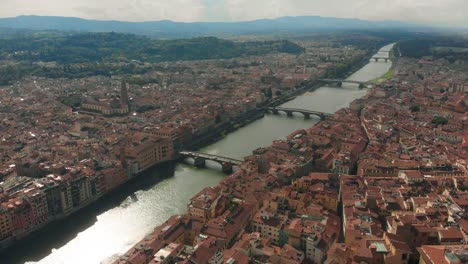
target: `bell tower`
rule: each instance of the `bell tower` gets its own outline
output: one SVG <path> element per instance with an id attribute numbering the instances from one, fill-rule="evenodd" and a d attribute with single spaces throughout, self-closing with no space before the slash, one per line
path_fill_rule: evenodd
<path id="1" fill-rule="evenodd" d="M 128 96 L 127 85 L 125 81 L 126 80 L 122 80 L 121 84 L 120 99 L 121 108 L 127 110 L 125 111 L 129 111 L 129 105 L 128 100 L 129 102 Z"/>

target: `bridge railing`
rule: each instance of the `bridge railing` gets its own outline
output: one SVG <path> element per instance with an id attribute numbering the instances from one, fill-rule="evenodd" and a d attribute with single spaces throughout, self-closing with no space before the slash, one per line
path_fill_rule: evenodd
<path id="1" fill-rule="evenodd" d="M 333 114 L 318 111 L 312 110 L 303 109 L 295 108 L 276 107 L 275 107 L 266 107 L 265 110 L 269 110 L 288 111 L 296 112 L 307 113 L 313 114 L 326 115 L 331 115 Z"/>
<path id="2" fill-rule="evenodd" d="M 319 81 L 326 82 L 336 82 L 347 83 L 364 84 L 369 84 L 369 82 L 359 81 L 350 80 L 342 79 L 318 79 Z"/>
<path id="3" fill-rule="evenodd" d="M 226 162 L 235 164 L 239 164 L 243 162 L 240 160 L 235 159 L 227 157 L 209 154 L 198 152 L 186 151 L 182 151 L 178 153 L 183 156 L 195 158 L 201 158 L 209 160 L 217 161 L 222 162 Z"/>

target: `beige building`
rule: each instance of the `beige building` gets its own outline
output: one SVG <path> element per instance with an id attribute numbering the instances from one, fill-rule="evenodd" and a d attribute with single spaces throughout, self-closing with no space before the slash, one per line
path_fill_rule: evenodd
<path id="1" fill-rule="evenodd" d="M 270 238 L 273 242 L 278 243 L 280 238 L 280 232 L 283 228 L 288 218 L 286 215 L 277 214 L 272 208 L 268 207 L 262 207 L 255 215 L 252 222 L 254 232 L 260 233 L 262 237 Z"/>
<path id="2" fill-rule="evenodd" d="M 174 157 L 174 150 L 172 141 L 164 139 L 157 138 L 153 138 L 148 136 L 144 136 L 135 142 L 135 141 L 128 145 L 125 151 L 127 159 L 131 165 L 131 170 L 132 174 L 137 174 L 159 163 L 166 161 L 172 160 Z"/>
<path id="3" fill-rule="evenodd" d="M 217 216 L 217 209 L 222 212 L 225 207 L 225 203 L 221 195 L 218 190 L 210 187 L 207 187 L 200 192 L 191 199 L 188 205 L 188 211 L 190 216 L 197 218 L 205 222 Z"/>

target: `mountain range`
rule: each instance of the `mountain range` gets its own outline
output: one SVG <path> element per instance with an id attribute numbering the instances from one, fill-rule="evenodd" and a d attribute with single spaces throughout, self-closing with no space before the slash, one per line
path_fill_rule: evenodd
<path id="1" fill-rule="evenodd" d="M 131 33 L 164 38 L 178 38 L 202 36 L 217 36 L 236 35 L 259 34 L 282 33 L 300 33 L 324 31 L 353 30 L 373 30 L 396 29 L 408 29 L 423 28 L 422 25 L 408 23 L 396 21 L 371 21 L 356 19 L 337 18 L 314 16 L 286 17 L 239 22 L 195 22 L 191 23 L 177 22 L 166 20 L 159 21 L 137 22 L 90 20 L 80 18 L 68 17 L 40 16 L 20 16 L 11 18 L 0 18 L 0 28 L 6 28 L 40 30 L 77 31 L 90 32 L 108 32 Z"/>

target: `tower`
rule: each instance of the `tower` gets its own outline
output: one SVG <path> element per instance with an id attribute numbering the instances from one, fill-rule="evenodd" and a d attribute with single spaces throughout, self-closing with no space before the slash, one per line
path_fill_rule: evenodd
<path id="1" fill-rule="evenodd" d="M 125 81 L 126 80 L 122 80 L 121 86 L 120 99 L 121 108 L 127 111 L 129 111 L 128 96 L 127 85 Z"/>
<path id="2" fill-rule="evenodd" d="M 125 144 L 121 144 L 123 145 L 120 148 L 120 152 L 119 156 L 121 164 L 123 168 L 128 168 L 128 163 L 126 159 L 126 157 Z"/>

